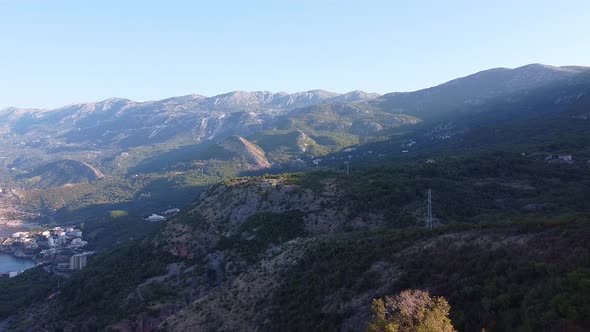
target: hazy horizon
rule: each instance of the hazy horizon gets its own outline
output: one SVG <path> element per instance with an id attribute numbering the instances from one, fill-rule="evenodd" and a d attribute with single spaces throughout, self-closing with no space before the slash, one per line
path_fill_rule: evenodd
<path id="1" fill-rule="evenodd" d="M 341 94 L 357 91 L 361 91 L 367 93 L 376 93 L 382 95 L 392 93 L 400 93 L 413 92 L 437 86 L 459 78 L 465 77 L 483 71 L 494 69 L 499 69 L 504 68 L 509 69 L 513 69 L 525 66 L 540 63 L 532 63 L 512 68 L 502 67 L 486 68 L 464 76 L 453 77 L 430 86 L 427 86 L 413 90 L 401 91 L 387 91 L 381 92 L 373 91 L 369 91 L 359 88 L 347 91 L 336 91 L 319 88 L 297 91 L 273 90 L 268 89 L 258 90 L 245 90 L 241 89 L 229 91 L 223 91 L 219 93 L 208 95 L 196 92 L 185 94 L 181 94 L 166 96 L 160 98 L 156 98 L 140 100 L 129 98 L 125 96 L 111 96 L 103 99 L 95 100 L 89 100 L 73 101 L 60 105 L 48 107 L 38 107 L 16 106 L 12 105 L 0 108 L 0 111 L 11 108 L 24 109 L 45 109 L 50 110 L 71 105 L 101 102 L 110 99 L 127 99 L 134 102 L 142 103 L 162 100 L 170 98 L 180 97 L 192 95 L 199 95 L 208 98 L 239 91 L 250 92 L 259 92 L 282 93 L 292 94 L 302 92 L 308 92 L 316 90 L 321 90 Z M 558 67 L 579 66 L 577 65 L 561 65 L 557 66 L 548 64 L 539 64 L 554 67 Z"/>

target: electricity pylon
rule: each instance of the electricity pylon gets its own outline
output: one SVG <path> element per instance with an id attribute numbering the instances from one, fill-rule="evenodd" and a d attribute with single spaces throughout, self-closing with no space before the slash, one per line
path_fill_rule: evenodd
<path id="1" fill-rule="evenodd" d="M 426 228 L 428 229 L 432 229 L 433 227 L 432 219 L 433 221 L 432 212 L 432 197 L 431 190 L 429 187 L 427 194 L 427 209 L 426 224 Z"/>

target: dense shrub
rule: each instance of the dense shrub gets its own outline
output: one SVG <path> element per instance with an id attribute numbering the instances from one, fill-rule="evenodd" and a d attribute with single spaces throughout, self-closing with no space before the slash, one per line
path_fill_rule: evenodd
<path id="1" fill-rule="evenodd" d="M 449 318 L 450 306 L 444 298 L 440 297 L 431 297 L 428 292 L 420 290 L 405 290 L 394 296 L 388 296 L 383 299 L 374 299 L 371 307 L 372 313 L 372 319 L 368 326 L 368 332 L 453 332 L 455 331 Z"/>

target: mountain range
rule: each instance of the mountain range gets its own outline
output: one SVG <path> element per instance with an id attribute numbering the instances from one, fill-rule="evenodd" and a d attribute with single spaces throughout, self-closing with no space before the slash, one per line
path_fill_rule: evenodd
<path id="1" fill-rule="evenodd" d="M 293 94 L 258 91 L 253 92 L 237 91 L 211 97 L 193 95 L 170 98 L 158 101 L 136 102 L 127 99 L 113 98 L 101 102 L 74 104 L 50 110 L 8 108 L 0 111 L 0 119 L 3 123 L 2 131 L 6 134 L 15 134 L 25 137 L 43 137 L 43 142 L 59 144 L 70 147 L 85 147 L 84 143 L 102 145 L 116 144 L 123 147 L 162 142 L 180 136 L 184 136 L 193 141 L 210 140 L 230 133 L 235 134 L 246 133 L 256 130 L 256 126 L 263 124 L 278 113 L 283 114 L 292 109 L 324 103 L 365 101 L 379 97 L 379 95 L 356 91 L 345 94 L 339 94 L 322 90 L 313 90 Z"/>
<path id="2" fill-rule="evenodd" d="M 76 184 L 85 185 L 102 179 L 124 183 L 129 190 L 147 195 L 149 186 L 166 184 L 174 191 L 180 182 L 187 195 L 180 201 L 187 202 L 205 186 L 225 178 L 256 171 L 279 172 L 325 165 L 340 168 L 345 159 L 357 163 L 377 162 L 390 158 L 403 158 L 449 150 L 484 148 L 495 145 L 503 149 L 528 149 L 527 144 L 555 141 L 556 136 L 570 135 L 570 142 L 586 132 L 587 106 L 590 102 L 590 68 L 571 66 L 561 67 L 533 64 L 513 69 L 499 68 L 484 71 L 429 88 L 412 92 L 380 94 L 357 91 L 341 94 L 320 90 L 293 93 L 258 91 L 251 92 L 237 91 L 211 97 L 196 95 L 180 96 L 157 101 L 139 102 L 114 97 L 103 102 L 74 104 L 55 109 L 26 109 L 10 108 L 0 111 L 0 145 L 3 157 L 0 161 L 0 181 L 22 189 L 37 189 Z M 83 167 L 63 167 L 63 161 L 83 163 L 105 176 L 88 176 Z M 37 197 L 32 201 L 24 200 L 33 209 L 55 199 L 22 194 L 26 197 Z M 151 180 L 140 185 L 128 183 L 131 175 L 146 174 Z M 106 201 L 105 208 L 121 207 L 119 199 Z M 568 146 L 563 147 L 543 152 L 568 152 Z M 163 206 L 173 204 L 164 199 L 152 203 Z M 58 209 L 74 202 L 66 201 L 52 207 Z M 562 127 L 570 128 L 565 134 Z"/>
<path id="3" fill-rule="evenodd" d="M 39 266 L 8 282 L 0 281 L 0 318 L 12 316 L 14 330 L 190 331 L 195 330 L 252 331 L 364 331 L 371 318 L 371 301 L 408 289 L 425 289 L 449 300 L 452 324 L 460 330 L 582 331 L 588 329 L 590 252 L 587 245 L 590 215 L 590 67 L 531 65 L 512 69 L 494 68 L 419 91 L 379 95 L 357 91 L 341 94 L 318 90 L 290 94 L 238 91 L 212 97 L 190 95 L 143 103 L 115 98 L 96 103 L 75 104 L 52 110 L 10 109 L 0 110 L 0 183 L 10 189 L 11 211 L 33 212 L 39 223 L 78 224 L 91 241 L 86 249 L 97 251 L 86 268 L 66 279 Z M 141 217 L 178 207 L 181 212 L 158 225 L 149 223 Z"/>
<path id="4" fill-rule="evenodd" d="M 397 120 L 403 123 L 417 121 L 413 118 L 407 119 L 387 118 L 401 115 L 425 120 L 458 111 L 473 112 L 493 102 L 504 101 L 514 102 L 532 92 L 550 84 L 569 86 L 588 79 L 590 69 L 586 67 L 555 67 L 537 64 L 512 69 L 500 68 L 488 70 L 426 89 L 408 93 L 390 93 L 383 95 L 354 91 L 344 94 L 339 94 L 323 90 L 314 90 L 289 94 L 281 92 L 256 91 L 252 92 L 238 91 L 211 97 L 192 95 L 170 98 L 158 101 L 136 102 L 127 99 L 113 98 L 100 102 L 74 104 L 55 109 L 30 109 L 8 108 L 0 111 L 2 140 L 23 142 L 26 147 L 47 146 L 59 151 L 67 149 L 74 151 L 97 146 L 126 148 L 164 142 L 174 139 L 181 138 L 187 142 L 196 142 L 236 135 L 246 135 L 279 127 L 288 119 L 318 129 L 334 129 L 321 126 L 321 116 L 329 112 L 344 123 L 336 129 L 363 133 L 363 128 L 374 133 L 395 125 Z M 374 121 L 373 125 L 363 126 L 357 122 Z"/>

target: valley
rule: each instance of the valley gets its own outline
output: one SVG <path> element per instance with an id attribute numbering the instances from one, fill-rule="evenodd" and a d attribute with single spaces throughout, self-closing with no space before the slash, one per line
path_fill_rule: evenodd
<path id="1" fill-rule="evenodd" d="M 513 69 L 493 68 L 423 90 L 382 95 L 357 91 L 341 94 L 321 90 L 287 93 L 237 91 L 211 97 L 191 95 L 141 103 L 118 98 L 45 110 L 11 108 L 0 111 L 0 218 L 5 222 L 51 229 L 76 225 L 93 253 L 83 269 L 63 275 L 44 265 L 0 281 L 0 319 L 10 318 L 9 331 L 59 330 L 156 331 L 222 330 L 227 331 L 364 331 L 371 318 L 371 301 L 409 289 L 424 289 L 449 301 L 451 322 L 458 330 L 584 330 L 590 328 L 588 302 L 590 215 L 590 69 L 585 67 L 557 67 L 534 64 Z M 166 215 L 166 210 L 175 212 L 156 222 L 145 220 L 150 216 Z M 433 229 L 425 226 L 431 208 Z M 20 290 L 28 295 L 14 300 Z"/>

